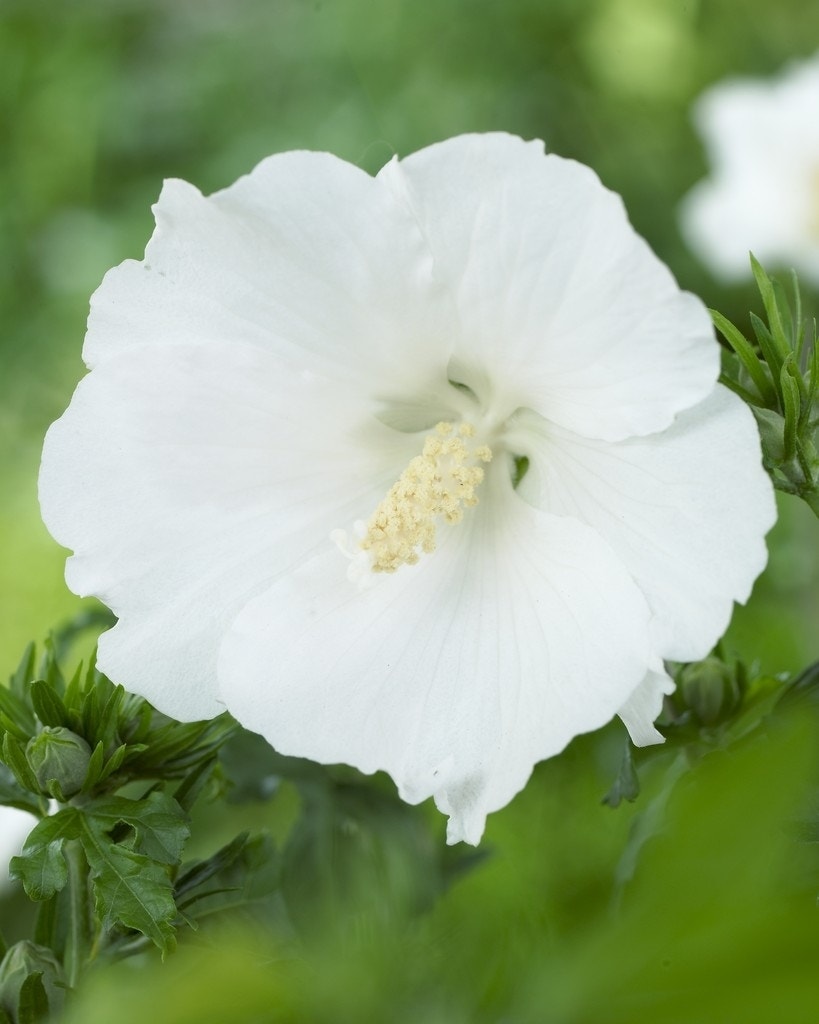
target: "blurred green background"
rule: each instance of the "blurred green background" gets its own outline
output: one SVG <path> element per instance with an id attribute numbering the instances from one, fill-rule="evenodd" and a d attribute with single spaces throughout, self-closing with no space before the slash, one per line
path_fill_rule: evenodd
<path id="1" fill-rule="evenodd" d="M 759 303 L 750 287 L 724 290 L 684 248 L 675 219 L 679 197 L 706 172 L 704 153 L 690 123 L 690 105 L 703 88 L 727 75 L 772 75 L 785 63 L 819 50 L 819 7 L 796 0 L 419 0 L 0 0 L 0 326 L 0 656 L 10 671 L 24 645 L 80 606 L 61 581 L 64 554 L 48 537 L 38 518 L 35 477 L 45 427 L 64 409 L 83 370 L 80 351 L 89 296 L 109 266 L 141 254 L 152 229 L 151 207 L 164 177 L 185 177 L 206 192 L 225 186 L 271 152 L 293 148 L 325 148 L 374 172 L 389 158 L 459 132 L 498 129 L 545 138 L 548 148 L 592 165 L 607 185 L 623 194 L 632 221 L 685 285 L 740 324 Z M 443 997 L 455 936 L 469 949 L 449 980 L 462 992 L 471 984 L 506 1006 L 552 1006 L 539 1020 L 579 1021 L 652 1019 L 650 993 L 621 1017 L 596 1010 L 594 999 L 572 1003 L 588 970 L 627 941 L 606 916 L 612 878 L 634 814 L 598 807 L 611 775 L 611 740 L 585 743 L 540 771 L 526 794 L 492 820 L 493 857 L 456 888 L 423 934 L 406 941 L 423 943 L 422 967 L 436 987 L 428 1006 L 415 998 L 425 985 L 415 978 L 411 1017 L 375 1009 L 381 988 L 371 979 L 373 1003 L 361 1002 L 356 1020 L 480 1020 L 478 1007 Z M 770 537 L 771 563 L 748 608 L 738 610 L 727 645 L 770 672 L 798 669 L 819 656 L 819 548 L 814 518 L 794 500 L 781 502 L 782 519 Z M 260 961 L 279 965 L 273 974 L 247 969 L 242 981 L 286 1005 L 311 970 L 276 949 Z M 192 1015 L 191 1020 L 346 1019 L 297 1008 L 274 1017 L 250 1002 L 244 1016 Z M 678 851 L 667 876 L 650 877 L 632 915 L 663 890 L 673 902 L 682 871 Z M 202 976 L 188 952 L 164 984 L 193 998 L 189 978 Z M 573 960 L 561 945 L 556 907 L 572 920 Z M 241 941 L 202 946 L 207 969 Z M 367 978 L 358 960 L 341 968 L 359 993 Z M 402 962 L 402 935 L 394 931 L 380 955 Z M 670 1011 L 659 1020 L 731 1020 L 730 1015 L 672 1016 Z M 234 951 L 218 976 L 225 985 L 242 956 Z M 725 969 L 736 982 L 744 954 L 741 946 Z M 745 952 L 758 943 L 761 926 L 755 917 Z M 738 936 L 710 935 L 724 952 Z M 181 1004 L 157 1020 L 183 1021 Z M 564 991 L 566 1013 L 547 994 Z M 482 949 L 490 975 L 477 979 Z M 719 981 L 710 975 L 698 983 L 716 992 Z M 385 978 L 395 977 L 393 961 L 380 963 Z M 555 899 L 542 897 L 545 885 L 555 887 Z M 682 976 L 669 985 L 688 992 Z"/>

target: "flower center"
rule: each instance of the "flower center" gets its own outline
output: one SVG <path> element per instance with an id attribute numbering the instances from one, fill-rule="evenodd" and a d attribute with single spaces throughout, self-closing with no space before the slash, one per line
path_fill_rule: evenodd
<path id="1" fill-rule="evenodd" d="M 476 490 L 485 476 L 481 463 L 488 463 L 493 455 L 488 445 L 474 445 L 475 428 L 464 421 L 456 427 L 450 422 L 441 422 L 425 440 L 421 454 L 413 458 L 375 510 L 366 526 L 366 532 L 359 545 L 371 558 L 371 571 L 392 573 L 405 564 L 417 564 L 420 554 L 435 551 L 438 519 L 453 525 L 462 520 L 465 509 L 477 505 Z"/>

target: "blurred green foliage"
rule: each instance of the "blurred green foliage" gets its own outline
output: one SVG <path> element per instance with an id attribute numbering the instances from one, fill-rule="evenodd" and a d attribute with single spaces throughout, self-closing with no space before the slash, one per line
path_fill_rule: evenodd
<path id="1" fill-rule="evenodd" d="M 627 818 L 599 806 L 588 769 L 591 743 L 581 740 L 563 757 L 541 765 L 526 792 L 490 828 L 491 854 L 423 915 L 402 912 L 393 898 L 404 889 L 399 876 L 374 872 L 377 861 L 367 856 L 357 863 L 370 895 L 360 900 L 357 913 L 335 907 L 332 925 L 300 941 L 262 922 L 240 929 L 223 921 L 202 930 L 162 967 L 145 962 L 100 970 L 88 980 L 66 1017 L 67 1024 L 134 1024 L 147 1018 L 175 1024 L 297 1022 L 356 1024 L 361 1021 L 439 1024 L 590 1024 L 724 1024 L 736 1020 L 748 1024 L 809 1024 L 814 1020 L 819 988 L 815 966 L 819 924 L 815 903 L 818 864 L 815 845 L 798 844 L 808 779 L 816 783 L 815 726 L 786 717 L 772 733 L 732 750 L 710 754 L 696 775 L 684 775 L 663 799 L 663 827 L 643 848 L 634 879 L 623 871 L 619 888 L 612 884 L 612 871 L 627 832 Z"/>
<path id="2" fill-rule="evenodd" d="M 207 191 L 225 186 L 270 152 L 299 147 L 328 149 L 373 171 L 391 157 L 459 132 L 501 129 L 545 139 L 550 149 L 591 164 L 610 187 L 622 193 L 634 224 L 686 285 L 745 330 L 749 308 L 759 309 L 753 284 L 725 291 L 685 251 L 676 226 L 677 200 L 707 169 L 690 121 L 690 104 L 705 86 L 728 75 L 766 75 L 819 44 L 819 7 L 796 0 L 513 0 L 68 0 L 0 0 L 0 480 L 0 658 L 10 667 L 26 642 L 78 607 L 61 582 L 64 553 L 45 535 L 36 507 L 36 473 L 43 430 L 63 410 L 82 371 L 80 349 L 88 298 L 109 266 L 140 255 L 153 227 L 149 209 L 165 176 L 182 176 Z M 638 876 L 626 885 L 629 832 L 656 803 L 664 784 L 649 777 L 639 802 L 613 811 L 599 804 L 618 768 L 622 739 L 616 726 L 539 768 L 527 790 L 489 823 L 487 859 L 453 887 L 432 913 L 384 918 L 369 911 L 305 949 L 272 932 L 205 929 L 161 970 L 148 961 L 100 975 L 72 1013 L 85 1024 L 152 1018 L 158 1022 L 323 1020 L 610 1022 L 815 1021 L 816 913 L 791 836 L 784 825 L 810 755 L 799 730 L 765 748 L 710 755 L 692 782 L 675 787 L 662 834 L 647 844 Z M 771 562 L 749 608 L 739 610 L 726 643 L 770 672 L 799 669 L 819 655 L 819 548 L 810 511 L 785 497 L 780 522 L 770 536 Z M 249 804 L 212 818 L 213 851 L 235 831 L 236 820 L 284 831 L 298 797 L 291 787 L 275 804 Z M 401 861 L 373 870 L 370 895 L 401 890 Z"/>

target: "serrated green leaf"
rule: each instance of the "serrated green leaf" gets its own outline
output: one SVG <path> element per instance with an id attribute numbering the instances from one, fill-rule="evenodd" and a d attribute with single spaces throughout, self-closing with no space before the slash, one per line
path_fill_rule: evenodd
<path id="1" fill-rule="evenodd" d="M 30 696 L 32 705 L 37 716 L 43 725 L 53 727 L 70 727 L 71 721 L 61 697 L 55 691 L 45 680 L 37 679 L 30 684 Z"/>
<path id="2" fill-rule="evenodd" d="M 11 860 L 10 869 L 12 876 L 21 880 L 29 897 L 36 901 L 49 899 L 64 887 L 68 878 L 68 871 L 63 852 L 63 846 L 66 841 L 77 837 L 80 812 L 72 806 L 43 819 L 37 823 L 25 842 L 22 853 Z"/>
<path id="3" fill-rule="evenodd" d="M 18 1024 L 41 1024 L 47 1017 L 49 1013 L 49 1003 L 45 987 L 42 978 L 42 971 L 30 973 L 21 986 L 17 1011 L 17 1018 Z"/>
<path id="4" fill-rule="evenodd" d="M 96 910 L 101 919 L 108 923 L 118 923 L 138 931 L 150 938 L 164 954 L 173 950 L 175 943 L 173 923 L 176 913 L 171 883 L 166 869 L 147 857 L 113 842 L 101 827 L 99 821 L 86 814 L 80 817 L 79 837 L 91 868 Z"/>
<path id="5" fill-rule="evenodd" d="M 173 797 L 166 793 L 154 791 L 146 799 L 134 800 L 117 796 L 97 799 L 87 803 L 85 810 L 101 833 L 110 834 L 119 824 L 124 823 L 134 830 L 136 837 L 136 851 L 162 864 L 174 865 L 179 863 L 185 843 L 190 835 L 188 817 Z"/>
<path id="6" fill-rule="evenodd" d="M 762 363 L 754 351 L 752 345 L 736 327 L 724 316 L 716 310 L 709 310 L 716 327 L 729 343 L 754 384 L 764 405 L 770 408 L 776 408 L 777 404 L 776 391 L 768 376 Z"/>
<path id="7" fill-rule="evenodd" d="M 3 754 L 3 759 L 15 776 L 19 784 L 25 789 L 35 793 L 40 793 L 40 788 L 25 755 L 25 747 L 20 740 L 7 733 L 3 738 L 2 750 Z"/>

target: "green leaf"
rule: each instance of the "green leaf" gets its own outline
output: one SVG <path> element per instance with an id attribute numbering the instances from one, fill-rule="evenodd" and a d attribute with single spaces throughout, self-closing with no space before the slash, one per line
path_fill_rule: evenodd
<path id="1" fill-rule="evenodd" d="M 776 408 L 778 403 L 775 389 L 752 345 L 744 336 L 726 317 L 716 310 L 709 310 L 716 327 L 729 343 L 753 382 L 764 405 L 770 408 Z"/>
<path id="2" fill-rule="evenodd" d="M 77 836 L 79 812 L 74 808 L 66 808 L 53 815 L 42 819 L 34 828 L 27 839 L 21 854 L 11 859 L 10 870 L 11 876 L 21 880 L 29 898 L 36 901 L 47 900 L 64 887 L 68 879 L 68 869 L 63 853 L 64 842 Z"/>
<path id="3" fill-rule="evenodd" d="M 101 827 L 101 823 L 87 814 L 79 817 L 79 836 L 92 872 L 96 911 L 105 923 L 118 923 L 138 931 L 150 938 L 164 954 L 172 951 L 175 945 L 173 922 L 176 912 L 171 883 L 166 869 L 148 858 L 112 841 Z"/>
<path id="4" fill-rule="evenodd" d="M 154 791 L 146 799 L 134 800 L 118 796 L 96 799 L 87 804 L 85 810 L 99 832 L 108 834 L 115 831 L 118 825 L 125 824 L 135 832 L 135 847 L 138 852 L 161 864 L 174 865 L 180 863 L 183 849 L 190 833 L 188 817 L 173 797 L 166 793 Z"/>

